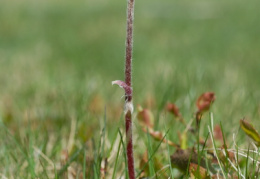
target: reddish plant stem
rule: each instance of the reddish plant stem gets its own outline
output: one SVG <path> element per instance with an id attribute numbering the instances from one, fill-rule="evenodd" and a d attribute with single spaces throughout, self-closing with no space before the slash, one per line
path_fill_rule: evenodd
<path id="1" fill-rule="evenodd" d="M 133 39 L 133 27 L 134 7 L 134 0 L 128 0 L 127 11 L 127 28 L 126 43 L 126 47 L 125 68 L 125 82 L 131 89 L 131 81 L 132 75 L 131 77 L 132 69 L 132 59 Z M 129 178 L 131 179 L 135 179 L 134 161 L 133 152 L 132 130 L 132 109 L 128 109 L 129 103 L 131 107 L 132 105 L 132 95 L 126 94 L 125 103 L 125 122 L 126 132 L 127 152 L 128 170 Z"/>
<path id="2" fill-rule="evenodd" d="M 134 6 L 134 0 L 128 0 L 128 4 L 127 19 L 127 29 L 126 46 L 126 51 L 125 74 L 125 81 L 128 86 L 131 87 L 131 82 L 132 64 L 132 59 L 133 35 L 133 24 Z M 128 100 L 131 101 L 131 100 L 132 99 Z"/>
<path id="3" fill-rule="evenodd" d="M 132 123 L 131 116 L 132 116 L 130 112 L 129 112 L 125 115 L 126 133 L 127 150 L 128 167 L 128 171 L 129 177 L 131 179 L 135 179 L 134 161 L 133 153 L 133 149 L 132 134 Z"/>

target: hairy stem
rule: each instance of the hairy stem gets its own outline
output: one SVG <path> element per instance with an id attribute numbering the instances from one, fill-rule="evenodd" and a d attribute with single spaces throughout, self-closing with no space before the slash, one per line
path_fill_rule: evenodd
<path id="1" fill-rule="evenodd" d="M 133 25 L 134 7 L 134 0 L 128 0 L 127 13 L 127 28 L 126 45 L 126 49 L 125 74 L 125 81 L 127 85 L 131 87 L 131 83 L 132 63 L 132 58 L 133 40 Z M 130 99 L 129 99 L 130 101 L 132 100 Z"/>
<path id="2" fill-rule="evenodd" d="M 131 81 L 132 75 L 131 77 L 132 71 L 132 60 L 133 40 L 133 27 L 134 7 L 134 0 L 128 0 L 127 11 L 127 26 L 126 45 L 125 74 L 125 84 L 131 88 Z M 133 106 L 132 103 L 132 94 L 130 95 L 126 93 L 125 103 L 125 119 L 126 135 L 127 149 L 128 169 L 129 179 L 134 179 L 135 177 L 134 162 L 133 151 L 132 130 L 132 111 L 134 111 L 130 108 Z"/>
<path id="3" fill-rule="evenodd" d="M 128 172 L 129 178 L 131 179 L 135 179 L 135 172 L 133 152 L 132 130 L 132 115 L 133 111 L 132 94 L 133 90 L 132 89 L 131 77 L 132 71 L 132 60 L 133 38 L 133 27 L 134 5 L 134 0 L 128 0 L 127 11 L 127 27 L 126 42 L 126 46 L 125 67 L 125 81 L 117 80 L 113 81 L 111 85 L 115 84 L 118 85 L 125 90 L 125 107 L 124 111 L 125 115 L 126 139 L 127 152 Z"/>
<path id="4" fill-rule="evenodd" d="M 130 179 L 134 179 L 135 177 L 134 163 L 133 150 L 132 133 L 132 122 L 131 118 L 132 116 L 130 112 L 128 112 L 125 116 L 126 133 L 127 150 L 127 155 L 128 167 L 128 171 L 129 177 Z"/>

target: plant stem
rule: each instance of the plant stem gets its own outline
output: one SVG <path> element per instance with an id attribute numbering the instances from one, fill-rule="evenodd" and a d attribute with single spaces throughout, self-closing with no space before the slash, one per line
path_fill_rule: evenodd
<path id="1" fill-rule="evenodd" d="M 133 150 L 132 133 L 132 124 L 131 115 L 132 117 L 131 113 L 127 113 L 125 116 L 126 133 L 127 150 L 128 168 L 129 179 L 134 179 L 135 177 L 134 163 Z"/>
<path id="2" fill-rule="evenodd" d="M 127 11 L 127 25 L 126 46 L 125 67 L 125 84 L 131 88 L 132 61 L 133 41 L 133 27 L 134 7 L 134 0 L 128 0 Z M 134 179 L 135 177 L 134 163 L 133 152 L 132 130 L 132 111 L 134 111 L 130 108 L 133 108 L 132 101 L 132 92 L 131 95 L 130 95 L 126 93 L 125 102 L 125 119 L 126 135 L 127 149 L 128 169 L 129 179 Z"/>
<path id="3" fill-rule="evenodd" d="M 131 87 L 131 83 L 132 63 L 132 58 L 133 40 L 133 25 L 134 7 L 134 0 L 128 0 L 127 13 L 127 27 L 126 44 L 126 51 L 125 74 L 125 81 L 128 86 Z M 131 101 L 131 98 L 128 100 Z"/>
<path id="4" fill-rule="evenodd" d="M 127 157 L 128 171 L 129 179 L 135 179 L 135 171 L 133 153 L 132 131 L 132 115 L 133 111 L 132 94 L 131 78 L 132 78 L 132 60 L 133 38 L 133 27 L 134 5 L 134 0 L 128 0 L 127 11 L 127 27 L 126 42 L 126 46 L 125 67 L 125 81 L 118 80 L 112 81 L 112 85 L 115 84 L 119 85 L 119 86 L 125 90 L 125 110 L 124 108 L 125 118 L 126 135 Z"/>

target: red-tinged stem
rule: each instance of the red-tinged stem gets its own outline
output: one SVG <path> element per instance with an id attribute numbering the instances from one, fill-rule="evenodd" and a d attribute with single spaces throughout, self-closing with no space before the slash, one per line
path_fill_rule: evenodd
<path id="1" fill-rule="evenodd" d="M 135 179 L 134 161 L 133 153 L 133 149 L 132 134 L 132 123 L 131 116 L 132 116 L 130 112 L 128 112 L 125 116 L 126 132 L 127 151 L 128 166 L 128 170 L 129 178 L 131 179 Z"/>
<path id="2" fill-rule="evenodd" d="M 133 41 L 133 27 L 134 7 L 134 0 L 128 0 L 127 11 L 127 28 L 126 43 L 125 72 L 125 84 L 131 88 L 131 81 L 132 75 L 131 77 L 132 71 L 132 61 Z M 126 132 L 127 152 L 128 170 L 129 178 L 131 179 L 135 179 L 134 160 L 133 151 L 132 130 L 132 108 L 131 110 L 132 104 L 132 94 L 130 95 L 126 93 L 125 104 L 125 122 Z"/>
<path id="3" fill-rule="evenodd" d="M 131 83 L 132 63 L 132 59 L 133 35 L 133 25 L 134 7 L 134 0 L 128 0 L 127 21 L 127 28 L 126 45 L 126 51 L 125 74 L 125 81 L 127 85 L 131 87 Z"/>

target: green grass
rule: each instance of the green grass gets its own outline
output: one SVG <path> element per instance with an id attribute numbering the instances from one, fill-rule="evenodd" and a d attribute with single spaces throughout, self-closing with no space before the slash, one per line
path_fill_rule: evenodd
<path id="1" fill-rule="evenodd" d="M 122 115 L 123 107 L 122 90 L 111 86 L 111 81 L 124 78 L 124 58 L 126 2 L 118 0 L 108 1 L 95 0 L 85 1 L 50 1 L 15 0 L 11 2 L 6 1 L 0 2 L 0 128 L 0 175 L 10 178 L 57 178 L 67 172 L 83 178 L 82 171 L 88 173 L 84 178 L 98 178 L 101 174 L 99 169 L 108 158 L 107 175 L 111 177 L 114 173 L 115 178 L 125 174 L 124 146 L 117 131 L 121 129 L 124 141 L 124 121 Z M 164 106 L 167 101 L 175 102 L 187 123 L 196 111 L 195 103 L 198 96 L 205 91 L 214 91 L 217 98 L 212 108 L 215 125 L 222 121 L 227 145 L 233 147 L 233 133 L 237 133 L 236 144 L 247 152 L 249 143 L 243 131 L 239 130 L 239 119 L 246 117 L 252 121 L 256 129 L 260 130 L 260 90 L 259 78 L 260 74 L 260 49 L 259 1 L 254 0 L 249 2 L 238 0 L 225 1 L 221 0 L 205 1 L 201 0 L 195 1 L 151 0 L 147 1 L 136 1 L 134 36 L 133 79 L 134 105 L 140 104 L 144 107 L 149 107 L 155 117 L 156 130 L 169 131 L 166 139 L 178 143 L 177 131 L 183 131 L 186 127 L 173 120 L 172 116 L 164 112 Z M 134 117 L 134 144 L 136 171 L 140 173 L 139 163 L 146 149 L 153 156 L 149 163 L 151 176 L 157 172 L 155 160 L 164 166 L 169 165 L 169 157 L 176 149 L 149 138 L 141 129 L 140 125 Z M 241 173 L 250 175 L 251 160 L 244 157 L 241 163 Z M 208 115 L 204 115 L 200 130 L 200 136 L 207 137 Z M 188 135 L 188 146 L 192 147 L 196 141 L 196 137 Z M 179 172 L 175 169 L 166 171 L 167 176 L 178 176 Z M 60 160 L 68 150 L 68 157 L 62 167 Z M 75 134 L 72 129 L 73 119 L 75 123 Z M 149 99 L 154 101 L 154 105 L 148 105 Z M 65 167 L 63 174 L 60 170 L 67 165 L 69 170 Z M 121 146 L 120 152 L 115 150 Z M 253 156 L 258 159 L 258 153 Z M 106 122 L 103 121 L 106 113 Z M 69 142 L 74 145 L 69 147 Z"/>

